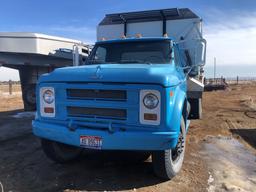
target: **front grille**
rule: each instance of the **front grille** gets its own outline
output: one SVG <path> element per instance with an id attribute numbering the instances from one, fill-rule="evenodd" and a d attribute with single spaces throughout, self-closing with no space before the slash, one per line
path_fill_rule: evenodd
<path id="1" fill-rule="evenodd" d="M 69 116 L 76 117 L 80 117 L 97 118 L 101 118 L 116 119 L 120 119 L 125 120 L 127 117 L 127 111 L 124 109 L 118 109 L 104 108 L 100 108 L 82 107 L 67 107 L 67 111 Z"/>
<path id="2" fill-rule="evenodd" d="M 127 95 L 126 91 L 120 90 L 107 90 L 89 89 L 67 89 L 67 97 L 70 99 L 78 99 L 85 100 L 83 99 L 96 100 L 101 100 L 122 101 L 126 101 L 127 99 Z"/>

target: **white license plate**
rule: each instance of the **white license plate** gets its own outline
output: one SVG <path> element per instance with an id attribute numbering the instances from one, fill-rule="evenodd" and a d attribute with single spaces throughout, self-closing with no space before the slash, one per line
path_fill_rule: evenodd
<path id="1" fill-rule="evenodd" d="M 101 149 L 102 145 L 102 138 L 98 136 L 80 136 L 80 146 L 85 148 L 94 149 Z"/>

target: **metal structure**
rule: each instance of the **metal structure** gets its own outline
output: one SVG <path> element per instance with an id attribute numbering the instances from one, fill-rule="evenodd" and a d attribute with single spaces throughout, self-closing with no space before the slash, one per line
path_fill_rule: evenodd
<path id="1" fill-rule="evenodd" d="M 215 78 L 205 79 L 204 82 L 204 91 L 209 91 L 224 90 L 228 87 L 228 83 L 226 82 L 225 78 L 221 78 L 223 77 L 219 78 Z"/>
<path id="2" fill-rule="evenodd" d="M 35 104 L 35 86 L 38 79 L 40 75 L 46 73 L 50 72 L 56 68 L 75 65 L 79 65 L 85 61 L 89 53 L 89 47 L 80 41 L 64 38 L 35 33 L 31 33 L 15 32 L 8 33 L 0 32 L 0 65 L 2 66 L 19 70 L 20 79 L 21 83 L 23 100 L 25 110 L 35 110 L 36 105 Z"/>

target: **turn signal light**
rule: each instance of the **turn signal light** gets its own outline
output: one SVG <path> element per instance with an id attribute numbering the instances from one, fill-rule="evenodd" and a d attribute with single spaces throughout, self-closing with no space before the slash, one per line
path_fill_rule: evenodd
<path id="1" fill-rule="evenodd" d="M 54 113 L 54 108 L 50 107 L 45 107 L 44 109 L 44 113 Z"/>
<path id="2" fill-rule="evenodd" d="M 145 113 L 144 115 L 144 119 L 147 120 L 156 121 L 157 119 L 157 114 L 155 114 Z"/>

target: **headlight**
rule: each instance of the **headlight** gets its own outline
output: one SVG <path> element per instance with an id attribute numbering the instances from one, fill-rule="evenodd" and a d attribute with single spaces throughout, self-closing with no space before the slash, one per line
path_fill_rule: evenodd
<path id="1" fill-rule="evenodd" d="M 54 95 L 53 91 L 48 89 L 49 90 L 45 90 L 43 94 L 43 98 L 44 102 L 49 103 L 47 104 L 52 104 L 53 103 L 55 98 L 54 99 Z"/>
<path id="2" fill-rule="evenodd" d="M 150 109 L 154 109 L 158 106 L 159 102 L 159 100 L 157 96 L 151 93 L 150 93 L 146 95 L 145 96 L 143 99 L 143 103 L 146 108 Z"/>

